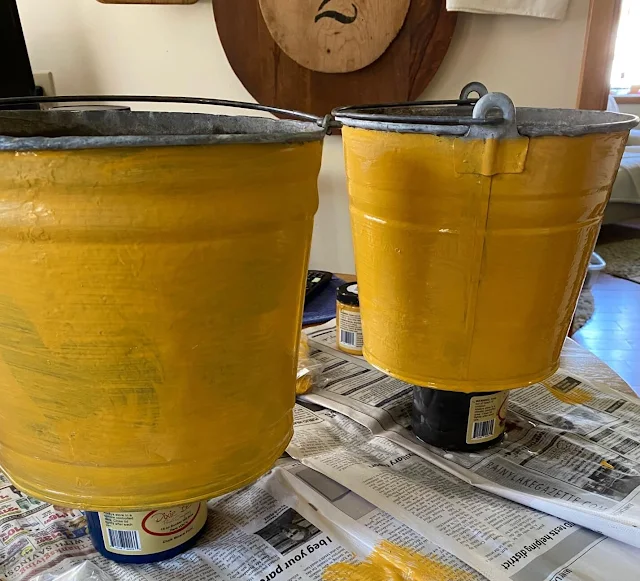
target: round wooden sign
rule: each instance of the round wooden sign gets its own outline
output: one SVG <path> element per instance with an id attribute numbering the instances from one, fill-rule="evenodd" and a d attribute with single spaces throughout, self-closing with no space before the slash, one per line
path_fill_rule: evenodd
<path id="1" fill-rule="evenodd" d="M 299 40 L 292 39 L 292 33 L 280 37 L 267 22 L 259 0 L 212 0 L 218 34 L 231 66 L 247 90 L 259 103 L 312 113 L 322 117 L 338 106 L 412 100 L 420 96 L 437 71 L 448 48 L 455 27 L 456 13 L 446 11 L 445 0 L 379 0 L 262 0 L 263 7 L 311 6 L 308 20 L 298 33 Z M 357 55 L 358 46 L 345 43 L 344 58 L 319 33 L 311 40 L 305 30 L 318 24 L 321 31 L 334 30 L 336 38 L 352 39 L 345 27 L 356 26 L 357 19 L 348 23 L 357 14 L 369 15 L 369 5 L 383 9 L 383 4 L 409 8 L 384 8 L 397 19 L 405 18 L 396 36 L 395 26 L 373 22 L 374 32 L 364 22 L 353 29 L 359 35 L 373 34 L 377 50 L 362 48 L 362 55 Z M 302 9 L 287 17 L 285 9 L 278 8 L 280 30 L 293 30 L 294 25 L 287 23 L 300 21 Z M 314 48 L 315 56 L 306 56 L 297 43 L 307 40 Z M 308 66 L 331 66 L 352 72 L 320 72 Z M 318 46 L 334 57 L 313 64 L 310 59 L 320 60 Z M 389 39 L 388 47 L 384 51 L 382 39 Z M 381 50 L 382 54 L 376 59 L 375 54 Z"/>
<path id="2" fill-rule="evenodd" d="M 346 73 L 361 69 L 371 64 L 383 54 L 398 34 L 403 25 L 409 9 L 410 0 L 259 0 L 263 18 L 274 40 L 286 55 L 307 69 L 327 73 Z"/>

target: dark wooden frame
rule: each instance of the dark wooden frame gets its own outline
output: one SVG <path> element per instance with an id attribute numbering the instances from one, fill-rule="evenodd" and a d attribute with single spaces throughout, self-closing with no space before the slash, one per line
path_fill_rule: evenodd
<path id="1" fill-rule="evenodd" d="M 606 106 L 610 90 L 610 78 L 622 0 L 591 0 L 586 33 L 580 83 L 578 94 L 577 108 L 603 110 Z"/>
<path id="2" fill-rule="evenodd" d="M 273 39 L 264 21 L 258 0 L 212 0 L 217 29 L 230 65 L 247 90 L 259 103 L 291 109 L 295 109 L 323 116 L 337 106 L 396 101 L 415 100 L 422 94 L 443 60 L 453 35 L 457 13 L 446 11 L 445 0 L 412 0 L 404 26 L 384 54 L 368 67 L 349 73 L 320 73 L 304 68 L 285 54 Z"/>
<path id="3" fill-rule="evenodd" d="M 631 94 L 627 95 L 618 95 L 614 97 L 617 103 L 622 104 L 640 104 L 640 95 L 634 95 Z"/>

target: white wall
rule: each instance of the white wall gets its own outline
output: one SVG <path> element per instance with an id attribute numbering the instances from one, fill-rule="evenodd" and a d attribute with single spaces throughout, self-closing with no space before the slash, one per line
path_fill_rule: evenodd
<path id="1" fill-rule="evenodd" d="M 215 30 L 210 0 L 201 0 L 195 5 L 171 6 L 103 5 L 94 0 L 17 0 L 34 71 L 53 71 L 58 94 L 99 93 L 128 93 L 203 96 L 247 100 L 251 98 L 229 66 Z M 460 14 L 451 47 L 438 73 L 425 93 L 424 98 L 451 98 L 457 96 L 462 86 L 472 80 L 481 80 L 491 89 L 508 93 L 518 105 L 574 107 L 576 100 L 589 0 L 572 0 L 567 17 L 561 22 L 524 17 Z M 340 138 L 332 137 L 327 140 L 320 183 L 321 205 L 317 216 L 311 266 L 341 272 L 354 272 L 349 226 L 348 207 Z"/>

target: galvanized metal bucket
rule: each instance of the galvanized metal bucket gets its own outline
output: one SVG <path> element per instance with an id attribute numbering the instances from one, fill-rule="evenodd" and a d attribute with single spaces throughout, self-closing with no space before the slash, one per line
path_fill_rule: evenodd
<path id="1" fill-rule="evenodd" d="M 488 392 L 525 386 L 545 378 L 555 372 L 630 128 L 638 123 L 636 116 L 605 112 L 550 109 L 516 108 L 506 94 L 490 93 L 479 83 L 466 86 L 458 101 L 342 108 L 333 113 L 342 124 L 364 339 L 364 354 L 368 361 L 388 374 L 417 385 L 463 392 Z M 481 96 L 477 101 L 469 97 L 475 91 Z"/>
<path id="2" fill-rule="evenodd" d="M 324 131 L 310 115 L 304 122 L 187 113 L 61 110 L 0 112 L 0 239 L 0 451 L 0 466 L 20 489 L 52 503 L 98 511 L 128 511 L 179 504 L 210 498 L 246 485 L 268 470 L 291 438 L 299 334 L 313 219 L 318 204 L 317 185 Z"/>

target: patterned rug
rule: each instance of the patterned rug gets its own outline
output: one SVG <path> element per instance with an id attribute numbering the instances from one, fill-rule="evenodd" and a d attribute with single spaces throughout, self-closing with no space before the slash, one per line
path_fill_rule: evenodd
<path id="1" fill-rule="evenodd" d="M 595 251 L 607 262 L 605 273 L 640 284 L 640 228 L 618 225 L 603 225 Z"/>
<path id="2" fill-rule="evenodd" d="M 595 312 L 595 303 L 593 293 L 588 289 L 583 289 L 580 295 L 573 321 L 571 326 L 570 335 L 571 336 L 587 324 Z"/>

